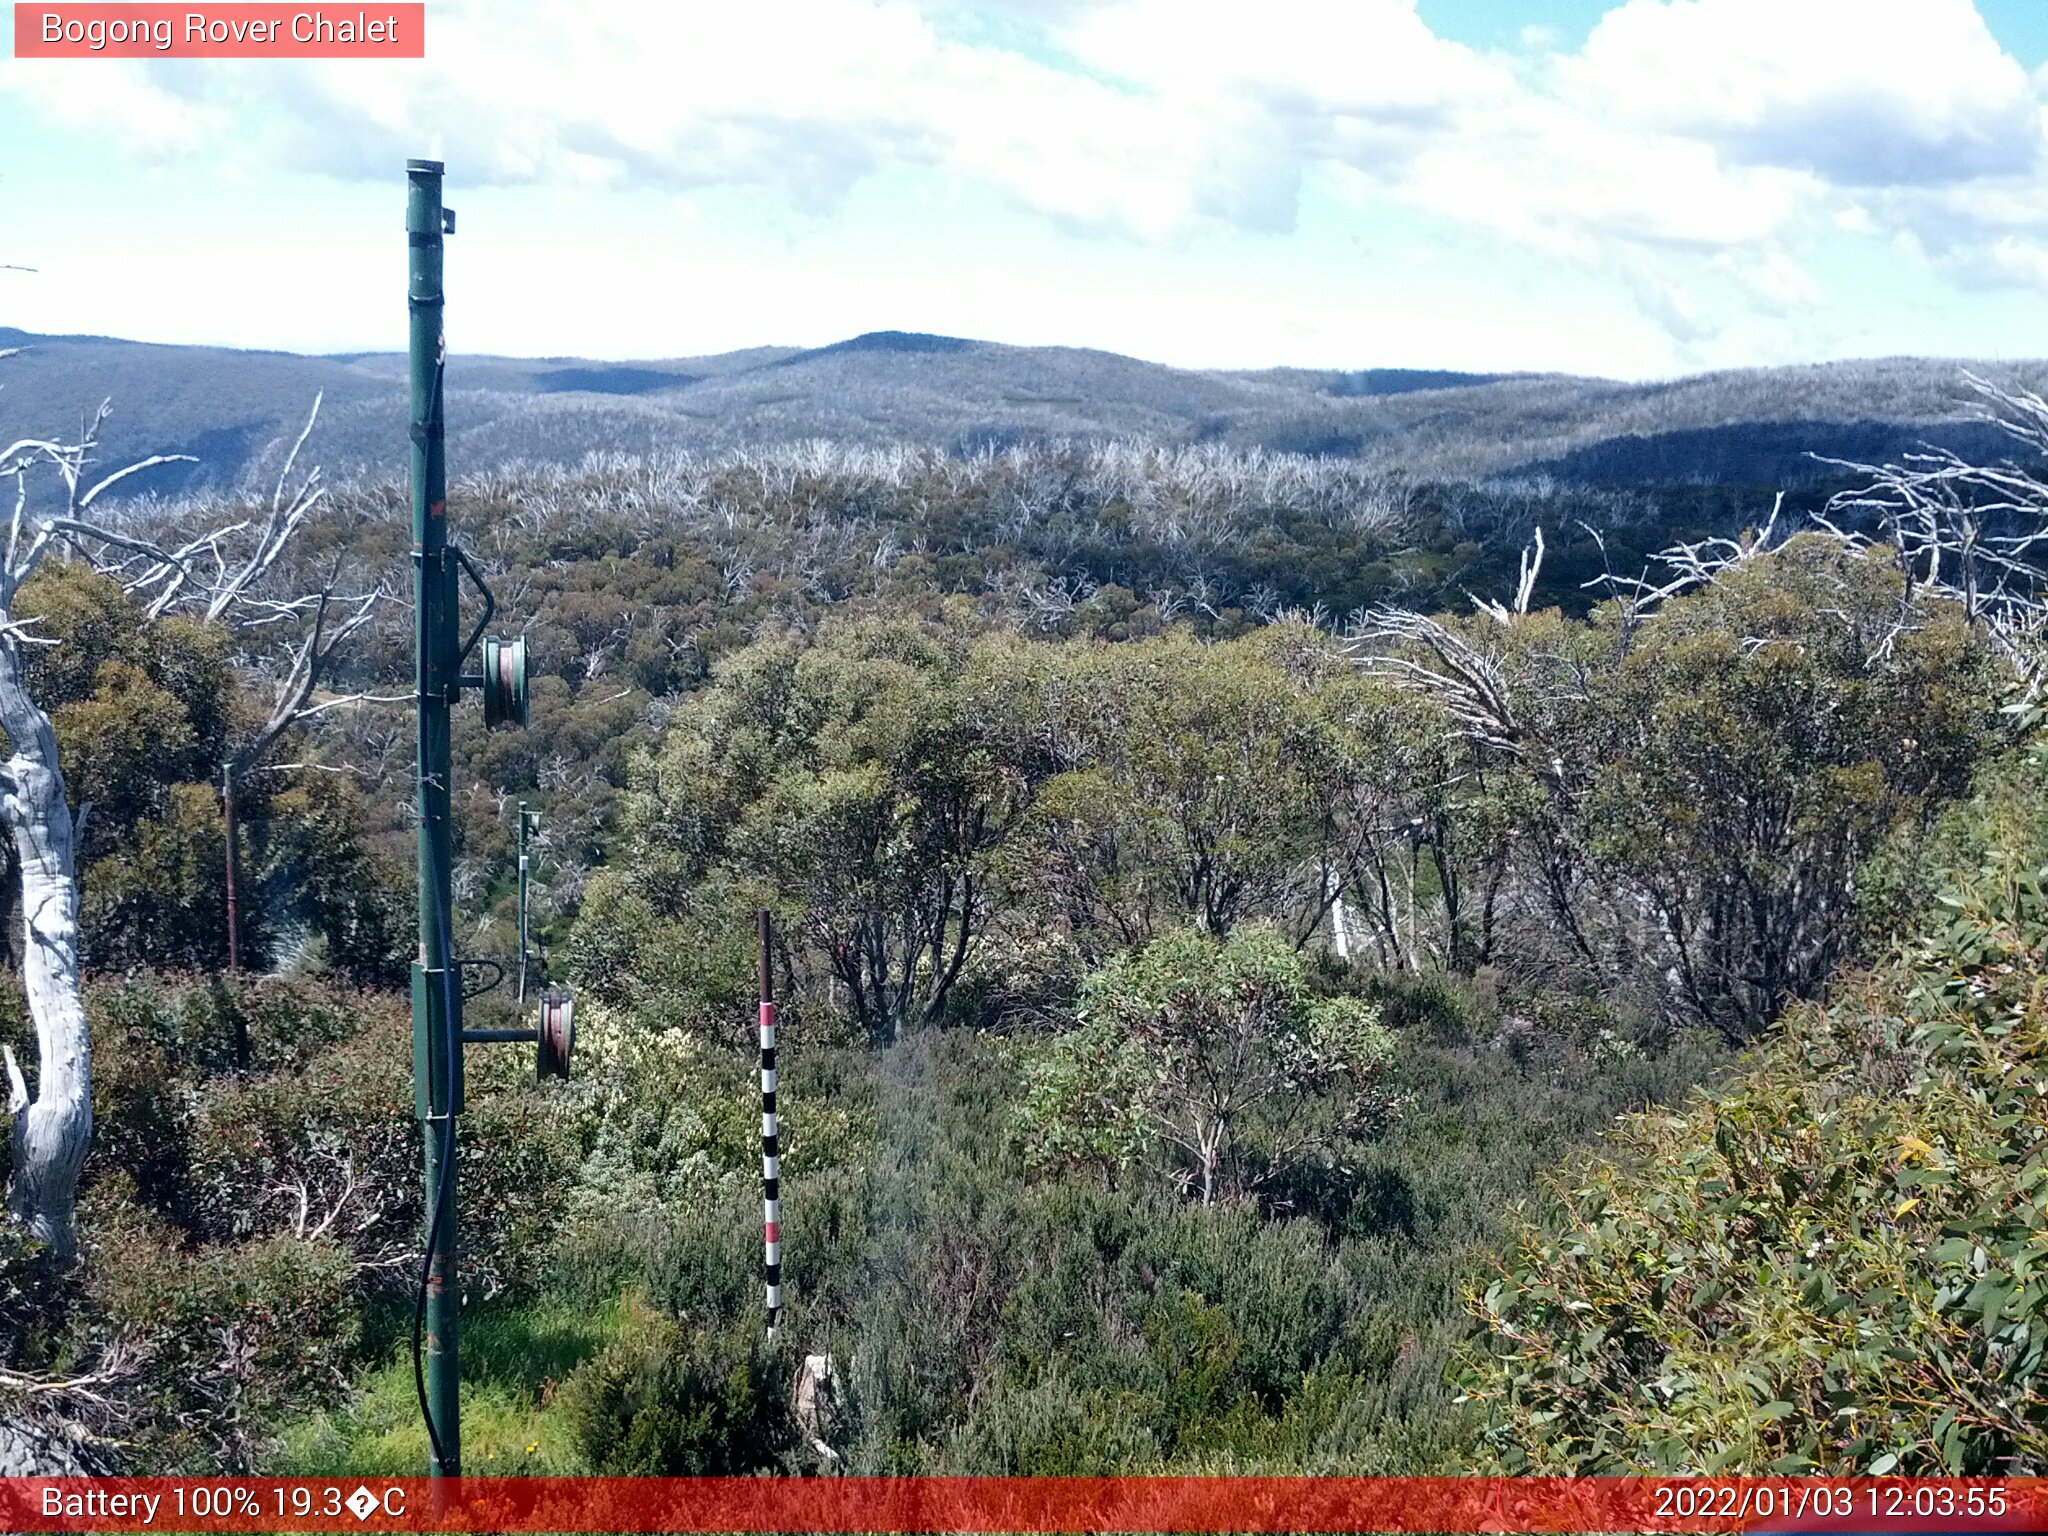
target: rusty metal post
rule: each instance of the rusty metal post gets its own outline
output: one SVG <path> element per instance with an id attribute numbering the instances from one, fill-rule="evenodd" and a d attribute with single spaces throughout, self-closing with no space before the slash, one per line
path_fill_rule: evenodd
<path id="1" fill-rule="evenodd" d="M 230 974 L 239 973 L 239 945 L 237 847 L 238 838 L 233 763 L 223 762 L 222 773 L 225 843 L 225 885 L 228 959 L 227 966 Z"/>

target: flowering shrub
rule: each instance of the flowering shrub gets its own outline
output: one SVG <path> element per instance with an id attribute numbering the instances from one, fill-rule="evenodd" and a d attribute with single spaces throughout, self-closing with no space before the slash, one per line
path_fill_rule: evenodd
<path id="1" fill-rule="evenodd" d="M 1465 1394 L 1489 1410 L 1489 1451 L 1511 1470 L 1608 1473 L 1634 1470 L 2024 1474 L 2048 1464 L 2048 1142 L 2048 876 L 2038 829 L 2046 796 L 2039 766 L 1979 799 L 1973 818 L 1991 826 L 1987 852 L 1938 903 L 1922 934 L 1885 966 L 1787 1018 L 1781 1035 L 1728 1091 L 1628 1121 L 1610 1154 L 1555 1188 L 1556 1208 L 1525 1232 L 1508 1272 L 1471 1299 L 1484 1329 L 1464 1361 Z"/>

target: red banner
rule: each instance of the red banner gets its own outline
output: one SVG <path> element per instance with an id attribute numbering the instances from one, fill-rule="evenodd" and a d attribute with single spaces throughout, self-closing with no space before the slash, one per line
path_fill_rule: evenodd
<path id="1" fill-rule="evenodd" d="M 151 3 L 20 3 L 14 4 L 14 53 L 16 58 L 424 58 L 424 5 L 421 1 L 323 6 L 268 3 L 205 3 L 188 6 Z"/>
<path id="2" fill-rule="evenodd" d="M 0 1479 L 0 1529 L 11 1531 L 194 1532 L 1196 1532 L 2007 1532 L 2048 1530 L 2048 1479 L 1484 1478 L 1371 1479 L 1294 1477 L 958 1478 L 765 1477 L 680 1479 L 246 1479 Z"/>

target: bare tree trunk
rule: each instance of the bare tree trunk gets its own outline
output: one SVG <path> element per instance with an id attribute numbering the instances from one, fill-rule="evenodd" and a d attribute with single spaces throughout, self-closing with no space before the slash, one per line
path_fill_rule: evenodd
<path id="1" fill-rule="evenodd" d="M 291 538 L 324 496 L 315 469 L 286 497 L 292 469 L 317 417 L 319 398 L 287 461 L 252 551 L 228 573 L 220 542 L 249 524 L 208 531 L 176 551 L 80 518 L 116 482 L 160 464 L 190 460 L 186 455 L 154 455 L 81 486 L 110 406 L 103 403 L 76 443 L 24 438 L 0 450 L 0 476 L 15 479 L 14 505 L 0 552 L 0 721 L 13 750 L 0 774 L 0 809 L 20 862 L 24 927 L 22 978 L 37 1037 L 38 1083 L 33 1099 L 11 1047 L 5 1052 L 14 1157 L 10 1209 L 65 1264 L 76 1256 L 75 1191 L 92 1129 L 90 1045 L 80 977 L 77 845 L 89 806 L 71 816 L 51 720 L 32 698 L 22 666 L 22 644 L 38 642 L 15 617 L 15 597 L 51 548 L 61 545 L 84 555 L 96 569 L 114 571 L 130 596 L 155 590 L 144 609 L 152 620 L 180 606 L 202 610 L 206 620 L 255 625 L 311 619 L 303 641 L 289 647 L 290 663 L 269 720 L 238 762 L 245 772 L 293 725 L 347 700 L 311 701 L 336 647 L 368 621 L 382 592 L 337 599 L 333 575 L 316 593 L 283 600 L 260 590 Z M 27 476 L 38 467 L 53 468 L 64 484 L 64 513 L 58 517 L 30 517 Z M 216 580 L 204 580 L 202 552 L 210 552 Z"/>
<path id="2" fill-rule="evenodd" d="M 79 890 L 75 864 L 76 826 L 69 808 L 49 717 L 30 700 L 22 675 L 20 650 L 10 635 L 0 642 L 0 722 L 13 742 L 0 806 L 20 862 L 24 924 L 23 982 L 37 1038 L 39 1072 L 33 1101 L 11 1049 L 6 1052 L 14 1166 L 9 1208 L 62 1264 L 76 1257 L 75 1192 L 91 1131 L 90 1042 L 81 988 L 78 939 Z"/>

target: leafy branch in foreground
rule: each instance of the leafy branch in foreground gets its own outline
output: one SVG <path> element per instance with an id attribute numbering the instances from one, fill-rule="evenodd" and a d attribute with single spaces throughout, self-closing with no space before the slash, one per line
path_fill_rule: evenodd
<path id="1" fill-rule="evenodd" d="M 1986 788 L 1965 820 L 1991 829 L 1991 849 L 1937 905 L 1894 962 L 1789 1017 L 1783 1034 L 1730 1091 L 1628 1120 L 1608 1155 L 1558 1181 L 1552 1208 L 1523 1233 L 1503 1276 L 1469 1299 L 1484 1329 L 1463 1362 L 1465 1395 L 1488 1410 L 1490 1451 L 1509 1471 L 1603 1473 L 1643 1470 L 2024 1475 L 2048 1465 L 2048 1287 L 2037 1265 L 2048 1231 L 2040 1196 L 2048 1136 L 2041 1109 L 2048 1050 L 2048 885 L 2039 830 L 2045 789 L 2039 764 Z"/>

